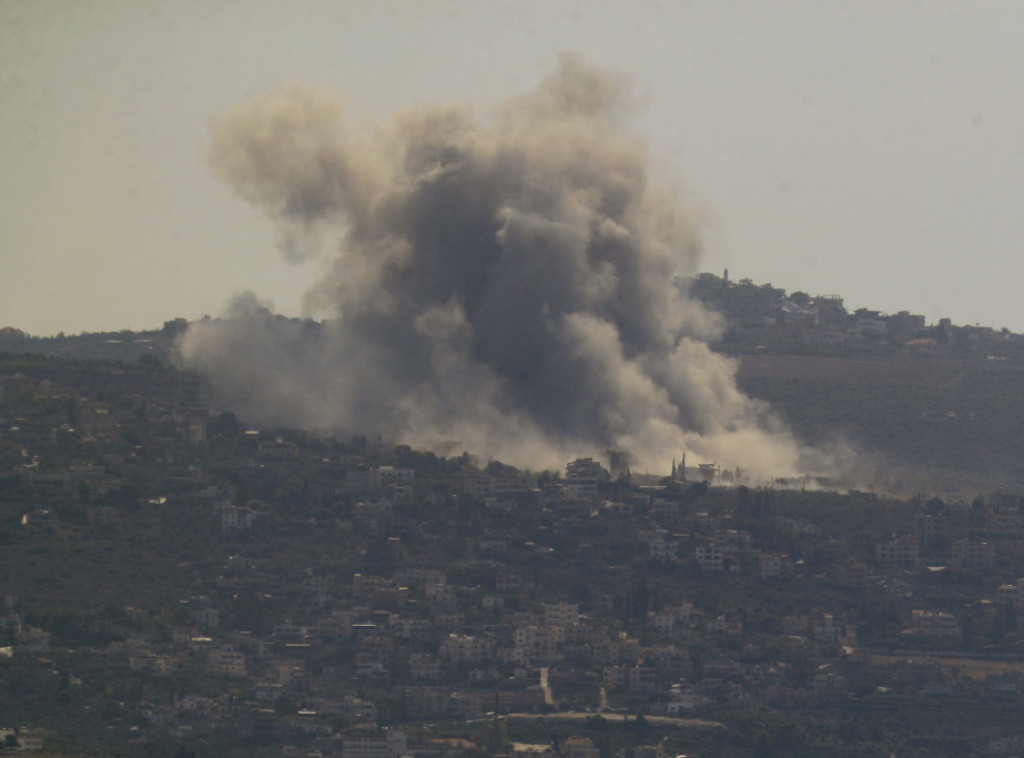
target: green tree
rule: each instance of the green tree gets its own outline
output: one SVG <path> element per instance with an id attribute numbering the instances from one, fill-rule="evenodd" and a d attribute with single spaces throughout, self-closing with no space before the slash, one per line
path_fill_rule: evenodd
<path id="1" fill-rule="evenodd" d="M 494 755 L 507 752 L 510 742 L 507 727 L 505 720 L 494 719 L 491 724 L 488 730 L 486 747 L 487 751 L 490 755 Z"/>
<path id="2" fill-rule="evenodd" d="M 797 291 L 789 294 L 789 300 L 800 307 L 806 307 L 810 302 L 810 296 L 806 293 L 801 291 Z"/>
<path id="3" fill-rule="evenodd" d="M 144 353 L 139 356 L 137 363 L 140 368 L 153 371 L 164 368 L 161 362 L 153 353 Z"/>
<path id="4" fill-rule="evenodd" d="M 233 437 L 239 433 L 241 429 L 240 423 L 235 415 L 230 412 L 225 412 L 216 416 L 209 422 L 207 431 L 210 438 L 220 435 L 227 437 Z"/>
<path id="5" fill-rule="evenodd" d="M 650 724 L 643 714 L 639 714 L 630 724 L 630 728 L 638 743 L 643 743 L 647 738 L 650 732 Z"/>
<path id="6" fill-rule="evenodd" d="M 232 504 L 239 506 L 243 506 L 247 504 L 249 499 L 248 491 L 245 483 L 241 476 L 236 473 L 231 473 L 229 480 L 232 490 Z"/>

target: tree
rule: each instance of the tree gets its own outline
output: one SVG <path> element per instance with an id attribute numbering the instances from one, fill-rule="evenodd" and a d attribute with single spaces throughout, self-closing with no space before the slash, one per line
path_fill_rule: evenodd
<path id="1" fill-rule="evenodd" d="M 139 501 L 141 497 L 141 493 L 138 488 L 133 485 L 129 484 L 116 489 L 112 489 L 107 496 L 112 505 L 134 512 L 139 509 Z"/>
<path id="2" fill-rule="evenodd" d="M 483 470 L 484 474 L 496 477 L 515 477 L 519 475 L 518 469 L 512 466 L 503 463 L 497 460 L 491 460 Z"/>
<path id="3" fill-rule="evenodd" d="M 696 645 L 691 647 L 690 654 L 691 671 L 694 682 L 699 682 L 703 680 L 704 670 L 704 654 L 702 648 Z"/>
<path id="4" fill-rule="evenodd" d="M 631 730 L 636 737 L 639 743 L 643 743 L 650 732 L 650 725 L 649 723 L 643 714 L 639 714 L 631 723 L 630 726 Z"/>
<path id="5" fill-rule="evenodd" d="M 972 526 L 984 526 L 987 520 L 987 511 L 983 497 L 979 496 L 972 501 L 970 513 L 969 517 L 969 521 Z"/>
<path id="6" fill-rule="evenodd" d="M 502 720 L 494 719 L 491 724 L 487 736 L 487 751 L 490 755 L 494 755 L 506 752 L 510 742 L 508 734 L 506 721 Z"/>
<path id="7" fill-rule="evenodd" d="M 755 748 L 751 758 L 776 758 L 777 754 L 767 736 L 762 734 L 759 737 Z"/>
<path id="8" fill-rule="evenodd" d="M 298 712 L 298 706 L 287 694 L 283 694 L 276 700 L 274 707 L 275 714 L 279 716 L 284 716 L 293 715 Z"/>
<path id="9" fill-rule="evenodd" d="M 248 502 L 248 492 L 244 481 L 241 476 L 236 473 L 232 473 L 229 478 L 233 493 L 232 498 L 232 504 L 238 506 L 245 506 Z"/>
<path id="10" fill-rule="evenodd" d="M 233 437 L 239 433 L 241 428 L 237 418 L 232 412 L 225 412 L 216 416 L 209 422 L 207 431 L 210 438 L 220 435 L 227 437 Z"/>
<path id="11" fill-rule="evenodd" d="M 161 361 L 153 353 L 144 353 L 139 356 L 137 363 L 140 368 L 147 370 L 157 370 L 163 368 Z"/>
<path id="12" fill-rule="evenodd" d="M 232 605 L 234 629 L 247 630 L 258 634 L 262 631 L 264 623 L 264 615 L 262 602 L 258 595 L 250 588 L 243 588 L 234 596 Z"/>
<path id="13" fill-rule="evenodd" d="M 801 307 L 807 306 L 810 302 L 811 298 L 807 293 L 801 291 L 797 291 L 790 294 L 789 299 L 793 303 Z"/>

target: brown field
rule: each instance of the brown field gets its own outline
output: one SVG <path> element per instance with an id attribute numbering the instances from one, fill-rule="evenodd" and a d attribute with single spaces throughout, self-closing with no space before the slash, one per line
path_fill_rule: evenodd
<path id="1" fill-rule="evenodd" d="M 1024 365 L 1007 361 L 967 360 L 941 358 L 750 355 L 738 359 L 737 377 L 742 390 L 752 397 L 765 401 L 802 439 L 813 444 L 836 439 L 848 441 L 873 460 L 900 469 L 958 479 L 987 491 L 999 486 L 1024 487 Z"/>

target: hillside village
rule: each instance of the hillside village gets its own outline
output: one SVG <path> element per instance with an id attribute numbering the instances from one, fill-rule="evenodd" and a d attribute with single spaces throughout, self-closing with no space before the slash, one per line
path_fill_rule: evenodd
<path id="1" fill-rule="evenodd" d="M 707 272 L 680 283 L 681 287 L 714 311 L 725 315 L 726 328 L 715 349 L 734 354 L 769 353 L 833 355 L 908 355 L 924 357 L 956 357 L 975 356 L 992 361 L 1021 360 L 1024 356 L 1024 336 L 990 326 L 953 324 L 949 318 L 940 318 L 938 323 L 928 324 L 925 316 L 904 311 L 892 314 L 864 307 L 849 310 L 840 295 L 811 295 L 799 291 L 790 293 L 770 284 L 756 284 L 747 278 L 731 282 L 727 269 L 721 277 Z"/>
<path id="2" fill-rule="evenodd" d="M 921 357 L 974 357 L 991 361 L 1024 360 L 1024 335 L 991 326 L 954 324 L 947 317 L 929 325 L 923 315 L 900 311 L 894 314 L 865 307 L 850 309 L 840 295 L 812 295 L 799 291 L 791 292 L 768 283 L 757 284 L 748 279 L 731 280 L 727 269 L 721 277 L 708 272 L 675 281 L 677 288 L 722 317 L 722 335 L 714 344 L 717 351 L 740 356 L 761 353 L 795 355 L 909 355 Z M 12 325 L 0 328 L 0 351 L 16 353 L 28 352 L 66 358 L 134 362 L 147 353 L 166 363 L 173 363 L 176 338 L 189 326 L 187 320 L 179 318 L 167 322 L 159 329 L 42 337 L 30 335 Z"/>
<path id="3" fill-rule="evenodd" d="M 251 426 L 228 411 L 210 410 L 202 381 L 146 353 L 134 362 L 88 361 L 5 353 L 0 365 L 0 753 L 199 756 L 244 755 L 380 758 L 501 755 L 581 758 L 810 755 L 1015 755 L 1024 749 L 1024 626 L 1024 497 L 1015 490 L 964 488 L 959 496 L 925 490 L 908 496 L 832 491 L 826 481 L 743 486 L 735 472 L 687 463 L 681 450 L 671 472 L 631 472 L 619 455 L 593 450 L 556 471 L 528 472 L 466 452 L 448 457 L 375 440 Z M 993 333 L 984 344 L 986 356 L 1017 337 Z"/>

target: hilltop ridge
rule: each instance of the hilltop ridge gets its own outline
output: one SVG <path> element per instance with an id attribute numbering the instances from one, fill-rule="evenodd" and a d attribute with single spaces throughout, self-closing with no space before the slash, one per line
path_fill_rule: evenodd
<path id="1" fill-rule="evenodd" d="M 4 747 L 33 746 L 54 755 L 394 758 L 407 752 L 362 751 L 368 739 L 401 743 L 416 758 L 437 758 L 437 739 L 456 737 L 465 758 L 508 755 L 509 742 L 592 745 L 585 758 L 663 758 L 680 753 L 745 758 L 772 744 L 796 754 L 882 754 L 925 733 L 921 756 L 980 755 L 995 739 L 1014 740 L 1020 723 L 1024 593 L 1024 499 L 1012 490 L 964 489 L 947 497 L 930 487 L 911 499 L 821 489 L 718 487 L 719 473 L 681 465 L 666 477 L 618 476 L 591 457 L 567 461 L 556 471 L 531 472 L 464 454 L 448 457 L 396 445 L 281 428 L 255 428 L 228 410 L 207 409 L 200 380 L 145 353 L 135 364 L 0 354 L 0 711 L 5 714 Z M 750 355 L 756 362 L 776 360 L 778 375 L 835 383 L 818 408 L 807 396 L 793 402 L 814 417 L 842 408 L 862 426 L 901 412 L 902 396 L 882 413 L 845 400 L 886 366 L 922 408 L 976 380 L 968 368 L 959 382 L 907 380 L 938 359 Z M 1005 376 L 1010 363 L 975 362 L 982 376 Z M 934 720 L 936 708 L 985 718 Z M 957 427 L 936 418 L 931 434 Z"/>
<path id="2" fill-rule="evenodd" d="M 736 281 L 705 272 L 691 278 L 677 280 L 677 286 L 721 317 L 724 328 L 720 338 L 712 344 L 716 351 L 732 355 L 772 354 L 943 357 L 1005 361 L 1024 361 L 1024 335 L 993 326 L 953 324 L 948 318 L 929 325 L 923 315 L 902 311 L 892 314 L 862 306 L 850 311 L 841 295 L 813 295 L 800 291 L 789 292 L 770 283 L 758 284 L 747 278 Z M 84 360 L 136 361 L 148 352 L 165 362 L 173 357 L 175 340 L 188 327 L 188 320 L 178 317 L 152 329 L 35 336 L 11 325 L 0 328 L 0 352 L 29 353 Z M 309 320 L 279 316 L 282 320 L 301 321 Z"/>
<path id="3" fill-rule="evenodd" d="M 676 283 L 722 319 L 721 337 L 711 344 L 714 350 L 737 359 L 737 380 L 744 393 L 765 401 L 804 440 L 817 445 L 841 439 L 884 468 L 901 471 L 894 486 L 913 489 L 918 481 L 934 488 L 947 481 L 950 492 L 969 481 L 976 488 L 1024 483 L 1024 442 L 1017 433 L 1024 425 L 1024 407 L 1017 401 L 1024 386 L 1024 336 L 992 327 L 954 325 L 946 320 L 927 325 L 923 316 L 902 312 L 889 315 L 861 307 L 849 312 L 840 296 L 813 296 L 743 279 L 738 282 L 707 273 Z M 176 365 L 175 339 L 189 326 L 185 319 L 175 319 L 154 330 L 34 337 L 12 328 L 0 329 L 0 353 L 31 353 L 73 360 Z"/>
<path id="4" fill-rule="evenodd" d="M 724 319 L 725 327 L 721 337 L 714 345 L 716 350 L 734 355 L 773 354 L 941 357 L 980 359 L 992 361 L 1024 360 L 1024 336 L 1004 328 L 976 325 L 957 325 L 944 318 L 933 324 L 927 324 L 925 316 L 904 311 L 893 314 L 864 307 L 848 310 L 842 295 L 813 295 L 800 291 L 790 293 L 771 284 L 756 284 L 747 278 L 731 282 L 727 273 L 721 277 L 705 272 L 678 285 Z"/>

